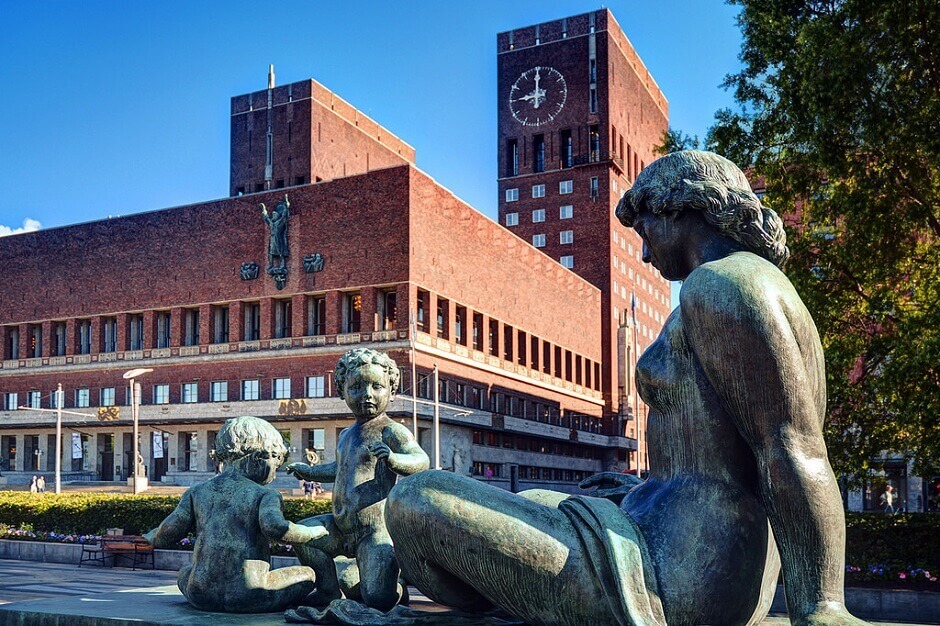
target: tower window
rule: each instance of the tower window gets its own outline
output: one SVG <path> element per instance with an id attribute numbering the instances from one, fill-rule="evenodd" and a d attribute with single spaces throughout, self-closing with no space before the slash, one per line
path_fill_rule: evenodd
<path id="1" fill-rule="evenodd" d="M 507 189 L 505 193 L 505 202 L 514 202 L 518 200 L 518 188 L 511 189 Z"/>
<path id="2" fill-rule="evenodd" d="M 505 226 L 518 226 L 518 215 L 517 211 L 512 213 L 507 213 L 505 216 Z"/>
<path id="3" fill-rule="evenodd" d="M 561 167 L 565 168 L 572 167 L 574 159 L 573 154 L 573 140 L 570 130 L 563 130 L 560 134 Z"/>
<path id="4" fill-rule="evenodd" d="M 546 238 L 545 234 L 537 234 L 533 236 L 532 245 L 537 248 L 545 247 L 546 243 Z"/>
<path id="5" fill-rule="evenodd" d="M 514 176 L 518 175 L 519 159 L 518 141 L 515 139 L 510 139 L 507 143 L 507 152 L 506 175 L 509 176 Z"/>
<path id="6" fill-rule="evenodd" d="M 534 136 L 533 141 L 534 165 L 534 172 L 543 172 L 545 168 L 545 148 L 544 135 L 539 135 Z"/>

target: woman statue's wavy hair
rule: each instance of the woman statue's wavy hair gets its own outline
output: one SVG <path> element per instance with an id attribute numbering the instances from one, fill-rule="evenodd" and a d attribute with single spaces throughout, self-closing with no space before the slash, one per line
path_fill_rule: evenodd
<path id="1" fill-rule="evenodd" d="M 685 150 L 668 154 L 653 162 L 640 173 L 633 186 L 621 199 L 616 210 L 617 217 L 625 226 L 631 226 L 636 215 L 644 208 L 657 215 L 686 210 L 697 210 L 702 212 L 706 221 L 720 232 L 741 244 L 748 250 L 782 267 L 789 257 L 782 221 L 774 211 L 763 206 L 753 192 L 743 172 L 730 160 L 709 151 Z"/>

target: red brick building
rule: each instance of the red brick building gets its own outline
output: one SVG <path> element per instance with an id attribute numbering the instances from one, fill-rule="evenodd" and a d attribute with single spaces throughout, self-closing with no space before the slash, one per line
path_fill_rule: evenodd
<path id="1" fill-rule="evenodd" d="M 125 370 L 142 367 L 155 370 L 142 377 L 141 451 L 149 479 L 184 485 L 210 477 L 216 467 L 207 454 L 224 419 L 249 413 L 275 422 L 297 457 L 314 447 L 331 460 L 338 432 L 352 422 L 347 408 L 335 395 L 332 373 L 339 356 L 350 347 L 363 346 L 389 352 L 403 370 L 401 393 L 389 412 L 411 426 L 412 389 L 418 389 L 419 441 L 432 453 L 430 372 L 436 364 L 440 373 L 442 466 L 511 488 L 542 486 L 572 490 L 580 478 L 604 469 L 624 466 L 636 444 L 611 417 L 604 393 L 609 386 L 605 351 L 611 337 L 601 322 L 609 295 L 456 198 L 413 165 L 414 150 L 311 79 L 233 98 L 231 198 L 0 238 L 0 265 L 6 269 L 0 292 L 0 456 L 4 481 L 26 483 L 32 474 L 53 472 L 55 453 L 54 412 L 31 412 L 18 407 L 52 408 L 57 383 L 65 388 L 65 409 L 89 416 L 66 415 L 61 463 L 67 480 L 122 480 L 132 464 L 133 435 Z M 262 218 L 261 203 L 271 211 L 286 194 L 290 200 L 283 273 L 269 272 L 269 227 Z M 410 372 L 412 344 L 418 377 L 416 386 Z M 118 419 L 99 422 L 98 412 Z"/>
<path id="2" fill-rule="evenodd" d="M 670 286 L 653 267 L 642 262 L 642 241 L 633 231 L 622 226 L 613 214 L 617 203 L 645 165 L 655 158 L 653 151 L 668 126 L 668 102 L 608 9 L 500 33 L 497 38 L 498 82 L 499 223 L 596 286 L 601 292 L 601 385 L 606 409 L 624 423 L 624 432 L 638 439 L 640 453 L 630 468 L 646 469 L 645 408 L 637 397 L 632 379 L 636 358 L 658 335 L 671 309 Z"/>

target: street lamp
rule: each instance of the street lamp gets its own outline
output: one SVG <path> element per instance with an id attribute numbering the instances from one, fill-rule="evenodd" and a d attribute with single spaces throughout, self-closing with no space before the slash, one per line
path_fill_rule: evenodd
<path id="1" fill-rule="evenodd" d="M 133 462 L 133 492 L 135 495 L 141 492 L 139 476 L 139 435 L 138 416 L 140 396 L 140 388 L 135 379 L 153 371 L 153 368 L 137 368 L 123 373 L 123 378 L 130 380 L 131 397 L 133 424 L 133 442 L 134 446 L 132 464 Z"/>

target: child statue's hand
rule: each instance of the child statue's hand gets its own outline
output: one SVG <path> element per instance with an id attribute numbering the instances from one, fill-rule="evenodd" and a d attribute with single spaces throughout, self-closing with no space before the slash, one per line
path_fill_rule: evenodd
<path id="1" fill-rule="evenodd" d="M 309 526 L 300 525 L 299 528 L 303 537 L 302 543 L 304 543 L 322 538 L 329 534 L 328 530 L 323 525 Z"/>
<path id="2" fill-rule="evenodd" d="M 294 462 L 289 464 L 285 466 L 285 472 L 288 474 L 293 475 L 299 478 L 303 478 L 306 471 L 310 469 L 310 466 L 298 462 Z"/>
<path id="3" fill-rule="evenodd" d="M 391 454 L 389 446 L 382 442 L 376 442 L 369 446 L 369 449 L 372 455 L 379 459 L 388 459 Z"/>
<path id="4" fill-rule="evenodd" d="M 152 545 L 157 529 L 155 528 L 148 532 L 143 534 L 142 537 L 148 543 Z"/>

